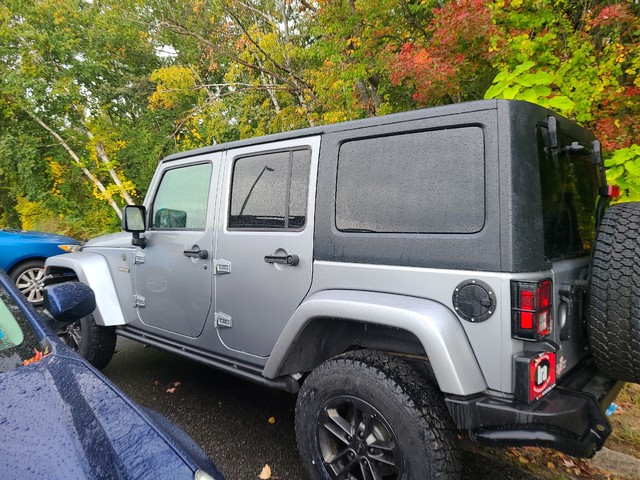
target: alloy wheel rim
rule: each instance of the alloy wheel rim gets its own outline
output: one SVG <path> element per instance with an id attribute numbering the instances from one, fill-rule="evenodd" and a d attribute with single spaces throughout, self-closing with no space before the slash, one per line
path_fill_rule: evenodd
<path id="1" fill-rule="evenodd" d="M 58 331 L 58 337 L 63 341 L 76 352 L 78 351 L 81 341 L 81 324 L 79 320 L 64 327 Z"/>
<path id="2" fill-rule="evenodd" d="M 388 422 L 372 405 L 358 398 L 347 396 L 340 396 L 328 401 L 318 419 L 318 443 L 322 459 L 326 470 L 332 479 L 356 480 L 391 480 L 401 478 L 404 471 L 404 458 L 395 434 Z"/>
<path id="3" fill-rule="evenodd" d="M 43 302 L 43 293 L 45 272 L 43 268 L 35 267 L 26 270 L 17 278 L 16 283 L 18 288 L 27 298 L 30 303 L 37 304 Z"/>

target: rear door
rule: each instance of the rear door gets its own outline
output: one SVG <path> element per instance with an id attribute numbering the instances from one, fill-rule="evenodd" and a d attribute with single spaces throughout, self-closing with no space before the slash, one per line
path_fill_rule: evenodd
<path id="1" fill-rule="evenodd" d="M 228 151 L 224 175 L 226 198 L 222 199 L 217 244 L 215 285 L 217 310 L 215 316 L 219 338 L 227 349 L 262 358 L 268 356 L 288 320 L 308 292 L 312 280 L 314 204 L 317 166 L 320 137 L 314 137 L 269 144 L 260 148 L 252 147 Z"/>

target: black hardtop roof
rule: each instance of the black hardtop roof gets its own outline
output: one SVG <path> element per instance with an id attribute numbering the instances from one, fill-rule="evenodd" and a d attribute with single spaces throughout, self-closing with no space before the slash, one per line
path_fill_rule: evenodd
<path id="1" fill-rule="evenodd" d="M 481 100 L 428 108 L 338 123 L 289 131 L 285 132 L 208 146 L 169 155 L 161 161 L 165 162 L 235 148 L 244 147 L 261 144 L 329 133 L 372 127 L 441 116 L 453 115 L 478 111 L 496 109 L 500 103 L 527 103 L 523 102 L 500 100 Z"/>

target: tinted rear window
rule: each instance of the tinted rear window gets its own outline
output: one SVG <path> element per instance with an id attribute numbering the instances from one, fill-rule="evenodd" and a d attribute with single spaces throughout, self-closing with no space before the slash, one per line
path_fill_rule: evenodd
<path id="1" fill-rule="evenodd" d="M 540 127 L 537 132 L 543 209 L 545 256 L 549 259 L 557 259 L 580 255 L 590 250 L 595 234 L 595 214 L 599 183 L 598 171 L 592 160 L 591 151 L 588 145 L 577 143 L 583 149 L 569 148 L 575 140 L 559 132 L 559 147 L 552 152 L 548 147 L 547 129 Z"/>
<path id="2" fill-rule="evenodd" d="M 475 126 L 462 127 L 348 141 L 341 146 L 339 155 L 336 200 L 336 227 L 343 231 L 360 231 L 386 233 L 476 233 L 484 227 L 485 215 L 484 139 L 482 128 Z"/>

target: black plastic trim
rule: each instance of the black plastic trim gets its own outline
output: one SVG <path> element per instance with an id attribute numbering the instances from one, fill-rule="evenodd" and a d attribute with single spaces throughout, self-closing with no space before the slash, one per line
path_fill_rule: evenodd
<path id="1" fill-rule="evenodd" d="M 492 446 L 528 446 L 549 447 L 576 457 L 591 457 L 600 449 L 611 432 L 611 426 L 603 412 L 622 387 L 623 383 L 603 377 L 595 372 L 594 367 L 590 364 L 574 372 L 559 385 L 540 400 L 529 405 L 517 402 L 511 398 L 501 398 L 489 393 L 476 396 L 472 398 L 449 397 L 444 400 L 458 428 L 469 430 L 471 438 L 481 444 Z"/>
<path id="2" fill-rule="evenodd" d="M 187 346 L 147 332 L 139 330 L 131 326 L 125 325 L 116 328 L 116 333 L 124 337 L 146 344 L 151 345 L 182 356 L 222 371 L 267 387 L 279 389 L 292 393 L 297 393 L 300 385 L 292 376 L 285 376 L 273 379 L 268 379 L 262 376 L 261 371 L 245 369 L 236 361 L 231 361 L 227 358 L 222 356 L 213 354 L 207 351 Z"/>

